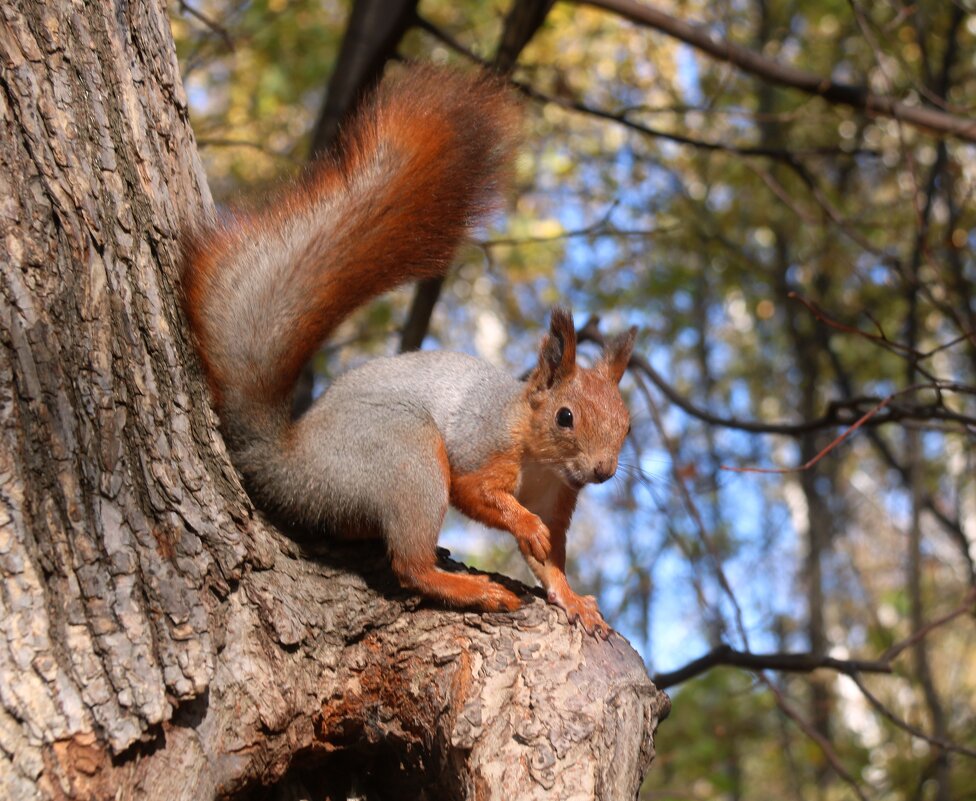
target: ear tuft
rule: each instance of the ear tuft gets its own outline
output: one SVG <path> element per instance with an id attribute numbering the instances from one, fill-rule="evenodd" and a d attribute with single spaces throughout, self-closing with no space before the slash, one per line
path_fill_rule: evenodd
<path id="1" fill-rule="evenodd" d="M 532 379 L 542 388 L 549 388 L 572 375 L 576 367 L 576 333 L 572 313 L 566 307 L 558 306 L 553 308 L 551 316 L 550 331 L 543 339 L 540 349 L 538 366 L 533 372 Z"/>
<path id="2" fill-rule="evenodd" d="M 562 352 L 562 366 L 571 368 L 575 366 L 577 337 L 572 313 L 567 307 L 557 306 L 551 311 L 550 334 L 559 341 Z"/>
<path id="3" fill-rule="evenodd" d="M 627 332 L 614 337 L 606 343 L 601 361 L 613 382 L 618 384 L 628 366 L 635 342 L 638 330 L 636 326 L 632 326 Z"/>

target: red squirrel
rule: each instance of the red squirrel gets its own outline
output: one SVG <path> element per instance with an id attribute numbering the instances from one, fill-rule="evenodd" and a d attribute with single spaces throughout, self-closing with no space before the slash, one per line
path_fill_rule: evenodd
<path id="1" fill-rule="evenodd" d="M 382 84 L 344 131 L 338 150 L 265 210 L 209 222 L 189 237 L 183 279 L 184 303 L 231 457 L 255 503 L 288 524 L 342 538 L 382 537 L 400 585 L 450 606 L 495 611 L 519 609 L 519 597 L 487 576 L 443 571 L 437 567 L 436 543 L 449 503 L 474 520 L 510 532 L 551 600 L 592 634 L 610 635 L 594 599 L 574 594 L 565 578 L 565 538 L 581 487 L 611 478 L 630 423 L 618 386 L 634 344 L 636 328 L 610 341 L 592 368 L 576 364 L 576 333 L 570 312 L 555 308 L 533 372 L 522 382 L 471 356 L 444 352 L 417 352 L 372 361 L 341 376 L 297 422 L 290 419 L 291 395 L 303 365 L 348 314 L 375 296 L 406 281 L 443 275 L 469 228 L 489 212 L 510 169 L 520 115 L 517 105 L 497 78 L 430 67 L 414 67 Z"/>

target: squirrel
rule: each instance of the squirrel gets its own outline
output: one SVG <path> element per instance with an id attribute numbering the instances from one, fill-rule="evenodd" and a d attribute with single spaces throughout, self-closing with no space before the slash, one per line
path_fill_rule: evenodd
<path id="1" fill-rule="evenodd" d="M 183 301 L 229 453 L 254 503 L 287 524 L 341 538 L 382 538 L 401 586 L 447 605 L 489 611 L 516 611 L 519 597 L 487 576 L 443 571 L 437 567 L 437 539 L 449 503 L 473 520 L 510 532 L 550 599 L 593 635 L 610 636 L 593 597 L 574 594 L 565 577 L 566 533 L 582 486 L 611 478 L 630 423 L 618 386 L 634 344 L 636 328 L 609 341 L 597 362 L 588 368 L 576 363 L 576 333 L 570 312 L 555 308 L 534 369 L 524 382 L 469 354 L 423 351 L 376 359 L 339 377 L 301 418 L 291 420 L 291 395 L 304 364 L 347 315 L 373 297 L 404 282 L 443 275 L 470 227 L 492 209 L 513 161 L 521 110 L 498 78 L 434 67 L 414 67 L 380 85 L 343 132 L 337 150 L 263 212 L 238 212 L 197 226 L 187 239 L 182 279 Z"/>

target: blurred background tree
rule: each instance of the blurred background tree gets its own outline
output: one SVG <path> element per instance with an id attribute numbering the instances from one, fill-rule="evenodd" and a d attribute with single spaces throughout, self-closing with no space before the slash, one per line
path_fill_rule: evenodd
<path id="1" fill-rule="evenodd" d="M 624 383 L 635 422 L 615 481 L 585 493 L 571 536 L 571 574 L 580 588 L 597 594 L 607 619 L 634 643 L 675 701 L 643 796 L 649 799 L 780 798 L 976 799 L 976 258 L 976 13 L 966 0 L 818 0 L 675 0 L 655 7 L 628 1 L 334 2 L 330 0 L 197 0 L 172 4 L 172 20 L 199 142 L 218 201 L 261 201 L 273 186 L 328 148 L 340 119 L 395 60 L 483 63 L 507 75 L 526 99 L 526 132 L 509 213 L 462 254 L 446 284 L 396 293 L 356 316 L 314 364 L 307 395 L 320 391 L 335 374 L 373 355 L 416 345 L 466 350 L 520 372 L 529 367 L 550 305 L 571 303 L 581 326 L 598 313 L 607 332 L 640 325 L 639 352 Z M 471 563 L 527 578 L 509 541 L 453 517 L 442 542 Z M 594 322 L 582 332 L 594 343 L 601 334 Z"/>

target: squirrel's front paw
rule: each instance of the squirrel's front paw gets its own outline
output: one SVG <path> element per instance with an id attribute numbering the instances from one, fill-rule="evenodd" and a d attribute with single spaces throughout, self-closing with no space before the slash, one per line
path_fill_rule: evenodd
<path id="1" fill-rule="evenodd" d="M 596 600 L 593 596 L 581 596 L 570 591 L 561 595 L 550 593 L 549 600 L 565 610 L 571 623 L 578 620 L 589 634 L 597 636 L 605 640 L 609 638 L 611 629 L 600 613 Z"/>
<path id="2" fill-rule="evenodd" d="M 545 562 L 549 555 L 551 549 L 549 528 L 536 516 L 531 524 L 524 527 L 519 531 L 517 538 L 520 549 L 523 553 L 532 557 L 540 562 Z"/>

